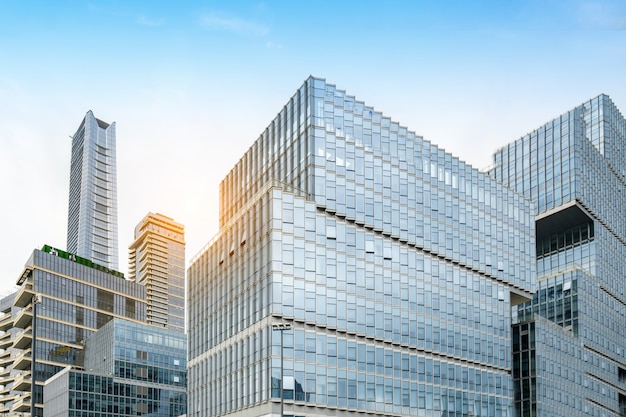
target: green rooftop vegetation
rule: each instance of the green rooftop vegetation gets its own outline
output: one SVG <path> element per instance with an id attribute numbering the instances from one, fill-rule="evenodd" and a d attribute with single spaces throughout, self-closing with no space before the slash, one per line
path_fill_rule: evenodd
<path id="1" fill-rule="evenodd" d="M 65 259 L 71 260 L 82 265 L 101 271 L 105 272 L 120 278 L 124 279 L 124 274 L 120 272 L 101 265 L 95 263 L 90 260 L 62 250 L 52 247 L 49 245 L 44 245 L 41 250 L 44 252 L 52 254 Z"/>

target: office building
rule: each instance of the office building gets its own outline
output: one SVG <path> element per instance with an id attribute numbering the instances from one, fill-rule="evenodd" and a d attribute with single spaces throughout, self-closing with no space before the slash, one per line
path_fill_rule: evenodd
<path id="1" fill-rule="evenodd" d="M 143 415 L 155 417 L 173 417 L 186 414 L 187 401 L 186 390 L 186 338 L 184 334 L 115 318 L 90 337 L 87 341 L 85 352 L 85 371 L 73 370 L 68 367 L 47 381 L 44 388 L 44 417 L 79 417 L 108 416 L 112 415 L 121 417 Z"/>
<path id="2" fill-rule="evenodd" d="M 33 375 L 35 381 L 34 400 L 36 415 L 41 417 L 43 410 L 43 382 L 67 366 L 81 370 L 84 366 L 84 351 L 86 339 L 114 318 L 123 318 L 138 323 L 144 323 L 146 318 L 145 288 L 137 283 L 125 280 L 122 274 L 81 257 L 46 245 L 40 250 L 34 250 L 17 282 L 19 289 L 14 296 L 11 315 L 3 317 L 1 330 L 13 332 L 10 344 L 10 357 L 0 365 L 12 369 L 4 381 L 5 388 L 21 394 L 0 397 L 0 407 L 7 410 L 7 414 L 30 411 L 32 382 Z M 32 371 L 33 355 L 35 359 L 35 372 Z"/>
<path id="3" fill-rule="evenodd" d="M 161 214 L 148 213 L 135 228 L 134 241 L 129 248 L 129 279 L 134 280 L 146 287 L 147 317 L 147 323 L 184 333 L 185 250 L 184 233 L 184 226 L 170 218 Z"/>
<path id="4" fill-rule="evenodd" d="M 97 119 L 89 110 L 72 139 L 72 146 L 69 201 L 68 218 L 67 251 L 114 270 L 118 270 L 118 232 L 116 154 L 116 123 L 109 124 Z"/>
<path id="5" fill-rule="evenodd" d="M 518 416 L 611 416 L 626 415 L 626 291 L 624 284 L 626 251 L 626 219 L 624 212 L 626 201 L 626 121 L 608 96 L 600 95 L 565 113 L 496 152 L 491 173 L 495 179 L 530 198 L 536 205 L 536 241 L 537 291 L 531 301 L 521 304 L 514 310 L 513 345 L 514 349 L 515 409 Z"/>
<path id="6" fill-rule="evenodd" d="M 188 374 L 189 416 L 265 416 L 282 414 L 295 416 L 402 415 L 429 416 L 510 416 L 513 397 L 511 354 L 511 306 L 532 299 L 535 273 L 533 208 L 531 202 L 322 79 L 309 77 L 220 184 L 220 231 L 192 261 L 188 271 Z"/>

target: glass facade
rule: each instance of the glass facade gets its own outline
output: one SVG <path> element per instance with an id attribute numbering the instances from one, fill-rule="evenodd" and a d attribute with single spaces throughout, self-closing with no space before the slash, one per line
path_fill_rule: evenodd
<path id="1" fill-rule="evenodd" d="M 185 287 L 185 253 L 184 226 L 170 218 L 161 214 L 148 213 L 136 227 L 134 235 L 135 239 L 129 248 L 129 280 L 136 281 L 145 286 L 147 298 L 147 323 L 183 333 L 184 329 Z"/>
<path id="2" fill-rule="evenodd" d="M 192 261 L 188 272 L 189 390 L 189 415 L 280 415 L 281 391 L 286 415 L 346 415 L 353 412 L 393 415 L 509 416 L 513 399 L 511 351 L 511 306 L 530 299 L 534 290 L 535 262 L 533 207 L 532 203 L 325 81 L 310 77 L 222 182 L 220 205 L 220 232 Z M 272 330 L 276 322 L 291 324 L 291 329 L 282 331 Z"/>
<path id="3" fill-rule="evenodd" d="M 116 316 L 144 323 L 146 317 L 145 288 L 138 284 L 121 278 L 121 274 L 102 266 L 81 264 L 85 260 L 63 251 L 45 245 L 44 250 L 35 250 L 27 263 L 23 274 L 18 281 L 20 288 L 14 298 L 14 305 L 21 310 L 13 317 L 12 327 L 23 329 L 13 340 L 12 347 L 16 349 L 12 362 L 12 369 L 31 374 L 31 361 L 33 348 L 36 360 L 34 376 L 36 381 L 43 382 L 67 366 L 84 367 L 84 349 L 86 340 Z M 36 385 L 35 394 L 36 414 L 42 416 L 43 390 L 41 385 Z M 33 324 L 33 298 L 36 294 L 40 301 L 37 305 L 36 318 Z M 26 384 L 20 391 L 30 391 L 30 384 Z M 32 341 L 32 330 L 36 331 L 34 347 Z"/>
<path id="4" fill-rule="evenodd" d="M 46 399 L 44 417 L 124 417 L 138 416 L 161 417 L 177 417 L 185 414 L 186 406 L 186 396 L 184 391 L 169 389 L 161 386 L 143 385 L 105 375 L 94 374 L 68 369 L 58 374 L 45 385 Z"/>
<path id="5" fill-rule="evenodd" d="M 513 374 L 515 381 L 515 401 L 522 404 L 516 406 L 516 415 L 557 416 L 612 416 L 623 415 L 623 411 L 619 413 L 612 412 L 606 408 L 608 398 L 613 404 L 619 401 L 619 394 L 608 382 L 589 376 L 597 373 L 593 368 L 603 368 L 610 372 L 617 374 L 618 370 L 616 364 L 589 350 L 583 348 L 578 338 L 570 332 L 563 332 L 563 328 L 538 315 L 535 320 L 519 323 L 513 326 Z"/>
<path id="6" fill-rule="evenodd" d="M 71 371 L 54 377 L 46 383 L 45 392 L 44 416 L 84 417 L 127 416 L 176 417 L 186 414 L 187 406 L 186 383 L 186 336 L 181 333 L 118 319 L 114 319 L 89 338 L 85 351 L 85 368 L 88 372 Z"/>
<path id="7" fill-rule="evenodd" d="M 122 378 L 140 381 L 150 384 L 167 384 L 184 392 L 186 388 L 186 337 L 183 333 L 162 329 L 151 325 L 135 323 L 120 319 L 114 319 L 88 339 L 85 351 L 85 369 Z"/>
<path id="8" fill-rule="evenodd" d="M 531 301 L 520 305 L 512 314 L 516 323 L 514 333 L 525 329 L 544 344 L 537 346 L 514 343 L 515 354 L 545 355 L 546 363 L 555 363 L 539 370 L 537 361 L 528 370 L 537 374 L 537 380 L 515 377 L 516 413 L 522 416 L 571 416 L 570 404 L 588 416 L 617 416 L 626 413 L 626 288 L 623 284 L 626 254 L 626 222 L 623 208 L 626 204 L 626 121 L 607 95 L 601 95 L 564 114 L 498 151 L 494 156 L 494 167 L 491 173 L 494 178 L 531 198 L 537 205 L 536 223 L 538 290 Z M 576 358 L 583 358 L 584 372 L 580 373 L 579 398 L 573 404 L 567 387 L 558 390 L 558 384 L 549 389 L 539 381 L 557 381 L 563 377 L 563 368 L 555 365 L 570 362 L 573 351 Z"/>
<path id="9" fill-rule="evenodd" d="M 106 123 L 94 117 L 93 113 L 89 110 L 72 139 L 72 147 L 68 219 L 67 250 L 70 252 L 115 270 L 119 269 L 118 264 L 117 180 L 116 159 L 116 125 Z"/>

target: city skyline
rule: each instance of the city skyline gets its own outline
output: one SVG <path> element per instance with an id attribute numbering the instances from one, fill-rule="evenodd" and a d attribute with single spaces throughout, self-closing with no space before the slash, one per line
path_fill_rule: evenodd
<path id="1" fill-rule="evenodd" d="M 218 230 L 218 184 L 257 138 L 294 87 L 311 74 L 337 84 L 418 134 L 479 169 L 488 166 L 493 152 L 556 116 L 603 92 L 610 96 L 618 108 L 626 108 L 626 87 L 623 82 L 623 69 L 626 65 L 626 7 L 617 1 L 537 2 L 424 5 L 393 1 L 383 10 L 373 2 L 334 5 L 328 1 L 309 6 L 270 2 L 211 3 L 189 2 L 181 7 L 143 2 L 130 5 L 75 3 L 42 4 L 4 3 L 1 19 L 0 46 L 8 59 L 0 72 L 1 169 L 5 201 L 1 213 L 6 220 L 9 239 L 3 239 L 0 291 L 12 288 L 29 253 L 45 244 L 65 249 L 67 202 L 72 135 L 78 119 L 91 109 L 99 119 L 117 123 L 120 271 L 128 271 L 125 263 L 135 224 L 149 211 L 165 213 L 186 226 L 187 259 L 192 259 Z M 587 74 L 593 64 L 604 66 L 602 79 Z"/>

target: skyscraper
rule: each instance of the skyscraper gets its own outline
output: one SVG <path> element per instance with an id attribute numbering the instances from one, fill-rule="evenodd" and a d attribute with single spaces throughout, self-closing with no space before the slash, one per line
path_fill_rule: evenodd
<path id="1" fill-rule="evenodd" d="M 220 184 L 220 231 L 192 261 L 188 271 L 189 391 L 189 415 L 200 417 L 227 415 L 236 416 L 282 414 L 316 416 L 365 414 L 443 416 L 461 415 L 508 416 L 513 397 L 511 370 L 511 306 L 530 299 L 534 290 L 534 226 L 531 202 L 323 80 L 310 77 Z"/>
<path id="2" fill-rule="evenodd" d="M 67 251 L 118 271 L 118 225 L 117 202 L 116 139 L 115 123 L 109 124 L 95 118 L 92 112 L 88 111 L 78 129 L 72 138 L 72 147 L 68 219 Z"/>
<path id="3" fill-rule="evenodd" d="M 536 254 L 538 290 L 531 301 L 521 304 L 514 312 L 513 342 L 516 416 L 611 416 L 626 415 L 626 288 L 624 284 L 626 251 L 626 121 L 608 96 L 600 95 L 565 113 L 496 152 L 491 173 L 495 179 L 528 196 L 536 205 Z"/>
<path id="4" fill-rule="evenodd" d="M 129 279 L 137 281 L 146 287 L 147 305 L 147 323 L 177 331 L 184 332 L 184 325 L 185 255 L 184 226 L 170 218 L 161 214 L 148 213 L 136 227 L 134 235 L 135 239 L 129 248 Z"/>

